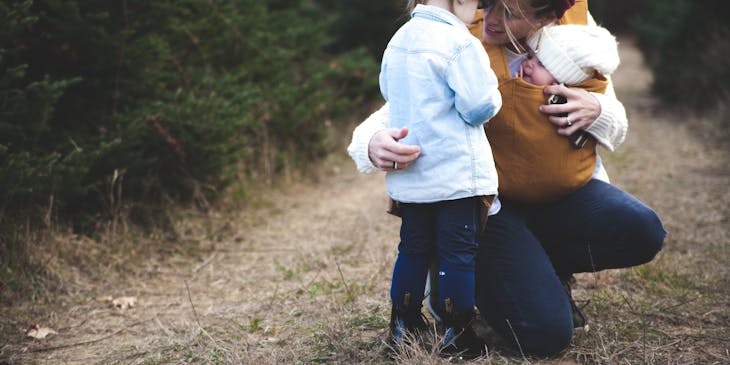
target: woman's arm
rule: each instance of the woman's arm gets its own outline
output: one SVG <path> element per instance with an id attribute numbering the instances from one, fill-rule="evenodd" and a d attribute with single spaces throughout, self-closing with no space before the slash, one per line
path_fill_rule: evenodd
<path id="1" fill-rule="evenodd" d="M 613 86 L 609 77 L 609 83 L 607 88 L 605 94 L 595 93 L 591 93 L 599 102 L 601 106 L 601 112 L 597 119 L 586 127 L 585 130 L 596 138 L 598 142 L 609 150 L 613 151 L 624 142 L 627 133 L 628 123 L 626 112 L 622 102 L 618 100 L 614 92 Z"/>
<path id="2" fill-rule="evenodd" d="M 418 157 L 421 149 L 417 146 L 401 144 L 397 142 L 408 134 L 407 128 L 388 128 L 390 120 L 389 104 L 386 103 L 379 109 L 362 122 L 353 132 L 351 142 L 347 149 L 359 172 L 366 174 L 374 173 L 380 169 L 393 171 L 394 167 L 393 161 L 398 163 L 398 169 L 405 168 Z"/>
<path id="3" fill-rule="evenodd" d="M 569 97 L 566 93 L 567 88 L 550 87 L 545 89 L 546 94 L 557 93 L 567 97 L 568 103 L 562 105 L 546 106 L 539 108 L 544 113 L 550 114 L 559 113 L 570 113 L 569 118 L 573 127 L 559 129 L 559 133 L 567 136 L 579 129 L 583 129 L 595 137 L 599 143 L 612 152 L 624 142 L 628 127 L 627 115 L 623 104 L 617 99 L 611 78 L 608 76 L 608 84 L 604 94 L 592 93 L 577 89 L 569 89 L 576 92 Z M 564 126 L 567 121 L 565 117 L 549 116 L 550 121 L 559 126 Z M 597 25 L 590 12 L 586 15 L 588 25 Z M 573 105 L 566 105 L 572 101 Z"/>
<path id="4" fill-rule="evenodd" d="M 579 88 L 570 88 L 563 85 L 554 85 L 546 87 L 544 91 L 547 95 L 556 94 L 565 96 L 568 102 L 564 104 L 542 105 L 540 111 L 549 115 L 548 119 L 559 128 L 558 133 L 567 136 L 582 128 L 595 137 L 600 144 L 612 151 L 624 142 L 628 126 L 626 114 L 623 104 L 616 98 L 610 78 L 605 94 L 591 93 Z M 568 117 L 559 117 L 554 115 L 567 113 Z M 572 126 L 567 126 L 569 119 Z"/>

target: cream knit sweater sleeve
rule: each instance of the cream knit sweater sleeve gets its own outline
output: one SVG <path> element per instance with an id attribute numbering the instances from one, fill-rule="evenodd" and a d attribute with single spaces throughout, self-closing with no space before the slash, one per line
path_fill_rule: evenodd
<path id="1" fill-rule="evenodd" d="M 601 113 L 597 119 L 590 125 L 585 130 L 596 138 L 600 144 L 610 151 L 613 151 L 624 142 L 627 133 L 628 123 L 626 112 L 622 103 L 616 98 L 610 78 L 609 84 L 606 90 L 605 94 L 597 93 L 590 93 L 597 98 L 601 106 Z"/>
<path id="2" fill-rule="evenodd" d="M 370 174 L 379 171 L 373 164 L 369 158 L 368 147 L 370 140 L 378 131 L 388 128 L 390 124 L 390 117 L 389 104 L 387 103 L 373 113 L 354 129 L 351 142 L 347 149 L 349 154 L 355 163 L 358 171 L 364 174 Z"/>

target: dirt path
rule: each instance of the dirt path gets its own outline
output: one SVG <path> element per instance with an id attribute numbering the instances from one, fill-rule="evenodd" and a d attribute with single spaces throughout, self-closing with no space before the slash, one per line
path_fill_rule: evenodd
<path id="1" fill-rule="evenodd" d="M 313 332 L 340 312 L 348 299 L 341 289 L 343 276 L 354 299 L 378 305 L 385 297 L 358 297 L 365 287 L 378 286 L 380 293 L 385 293 L 392 254 L 392 238 L 380 241 L 381 235 L 397 233 L 397 222 L 385 216 L 382 176 L 362 177 L 351 171 L 340 170 L 317 186 L 300 186 L 293 188 L 266 210 L 278 211 L 265 219 L 244 213 L 229 218 L 234 229 L 210 256 L 199 262 L 193 262 L 180 268 L 162 267 L 150 271 L 112 294 L 107 284 L 105 291 L 68 298 L 70 304 L 55 316 L 53 327 L 69 329 L 42 343 L 28 343 L 28 351 L 101 340 L 97 342 L 18 356 L 20 359 L 51 363 L 130 363 L 170 351 L 174 359 L 188 347 L 204 346 L 228 359 L 264 363 L 288 362 L 303 354 L 291 353 L 286 349 L 273 350 L 284 340 L 292 351 L 299 352 L 311 346 Z M 140 300 L 134 308 L 122 312 L 94 299 L 107 294 L 133 296 Z"/>
<path id="2" fill-rule="evenodd" d="M 213 250 L 193 262 L 183 257 L 161 266 L 149 262 L 135 277 L 99 283 L 96 289 L 67 295 L 60 306 L 41 320 L 60 332 L 42 341 L 24 339 L 0 347 L 0 363 L 76 364 L 261 363 L 376 363 L 384 361 L 379 352 L 379 337 L 387 326 L 388 304 L 387 295 L 399 221 L 384 213 L 386 202 L 382 176 L 360 176 L 349 162 L 334 163 L 319 183 L 292 187 L 276 198 L 269 196 L 262 210 L 223 216 L 212 224 L 230 223 Z M 564 361 L 595 363 L 642 362 L 647 363 L 730 362 L 727 346 L 728 330 L 728 213 L 730 173 L 727 145 L 710 147 L 692 131 L 698 124 L 689 117 L 657 114 L 647 93 L 649 73 L 641 67 L 639 53 L 627 45 L 622 45 L 622 64 L 615 78 L 617 92 L 628 108 L 631 127 L 626 144 L 614 155 L 602 152 L 614 182 L 645 201 L 659 212 L 670 234 L 661 256 L 647 268 L 601 273 L 599 279 L 579 277 L 579 293 L 593 297 L 592 318 L 602 321 L 588 337 L 576 340 L 575 346 L 560 358 Z M 94 298 L 105 295 L 137 297 L 138 303 L 132 309 L 118 310 Z M 651 328 L 642 332 L 632 331 L 633 324 Z M 598 289 L 586 283 L 600 282 Z"/>

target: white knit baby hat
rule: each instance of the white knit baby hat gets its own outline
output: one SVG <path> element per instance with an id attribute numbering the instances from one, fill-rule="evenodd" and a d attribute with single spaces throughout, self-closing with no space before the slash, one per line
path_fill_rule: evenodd
<path id="1" fill-rule="evenodd" d="M 620 63 L 616 39 L 607 29 L 599 26 L 566 24 L 546 26 L 527 39 L 528 45 L 536 54 L 539 60 L 545 67 L 559 82 L 567 84 L 576 84 L 585 81 L 593 76 L 594 69 L 605 75 L 613 73 Z"/>

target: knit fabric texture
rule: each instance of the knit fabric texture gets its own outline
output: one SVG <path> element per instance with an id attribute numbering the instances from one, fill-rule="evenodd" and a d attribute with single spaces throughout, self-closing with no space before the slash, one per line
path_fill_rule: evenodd
<path id="1" fill-rule="evenodd" d="M 597 71 L 607 76 L 614 72 L 620 63 L 616 39 L 607 29 L 598 26 L 566 24 L 560 25 L 546 26 L 528 38 L 528 45 L 535 53 L 540 61 L 558 82 L 571 85 L 580 83 L 592 78 Z"/>

